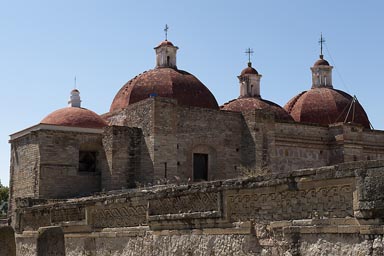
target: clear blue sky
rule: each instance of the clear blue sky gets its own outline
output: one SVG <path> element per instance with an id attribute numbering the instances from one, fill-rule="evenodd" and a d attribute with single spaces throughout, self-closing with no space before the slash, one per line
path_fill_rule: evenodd
<path id="1" fill-rule="evenodd" d="M 310 67 L 317 60 L 319 53 L 318 39 L 321 31 L 326 40 L 325 58 L 335 67 L 333 81 L 334 87 L 356 95 L 368 114 L 375 129 L 384 129 L 382 106 L 383 89 L 382 74 L 384 55 L 384 1 L 307 1 L 272 1 L 179 1 L 68 0 L 62 1 L 41 0 L 27 1 L 0 1 L 0 82 L 2 93 L 1 101 L 0 152 L 0 179 L 3 184 L 9 184 L 9 135 L 40 122 L 47 114 L 66 105 L 75 75 L 82 99 L 82 106 L 101 114 L 108 111 L 114 96 L 124 83 L 139 73 L 154 67 L 155 57 L 153 48 L 164 38 L 163 28 L 166 23 L 170 26 L 169 40 L 179 47 L 178 67 L 195 75 L 211 90 L 220 104 L 237 97 L 239 93 L 237 76 L 247 63 L 246 48 L 251 47 L 254 51 L 252 58 L 253 65 L 263 76 L 261 82 L 261 97 L 283 105 L 295 95 L 311 87 Z"/>

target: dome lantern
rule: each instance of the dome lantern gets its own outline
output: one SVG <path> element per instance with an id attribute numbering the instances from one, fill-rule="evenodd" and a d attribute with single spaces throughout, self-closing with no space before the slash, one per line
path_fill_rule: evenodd
<path id="1" fill-rule="evenodd" d="M 250 60 L 250 57 L 253 52 L 252 48 L 248 48 L 245 53 L 248 54 L 248 67 L 242 70 L 241 74 L 238 76 L 240 87 L 240 98 L 245 97 L 255 97 L 260 98 L 260 80 L 262 76 L 262 75 L 257 72 L 257 70 L 252 67 L 252 64 Z"/>
<path id="2" fill-rule="evenodd" d="M 332 81 L 332 72 L 333 66 L 330 66 L 328 62 L 324 59 L 323 52 L 323 44 L 325 41 L 321 33 L 321 37 L 319 41 L 320 45 L 320 59 L 316 61 L 311 69 L 312 73 L 312 88 L 319 88 L 324 87 L 329 88 L 333 88 Z"/>
<path id="3" fill-rule="evenodd" d="M 167 33 L 169 28 L 166 24 L 164 31 L 165 31 L 165 40 L 160 43 L 159 45 L 154 48 L 156 53 L 156 68 L 166 68 L 166 67 L 170 68 L 177 69 L 176 62 L 176 55 L 178 48 L 178 47 L 173 45 L 172 42 L 168 41 L 167 38 Z"/>
<path id="4" fill-rule="evenodd" d="M 311 67 L 312 73 L 312 88 L 297 95 L 290 100 L 284 107 L 284 108 L 293 118 L 296 122 L 311 123 L 324 125 L 328 125 L 336 123 L 353 123 L 362 125 L 365 129 L 370 129 L 370 123 L 367 115 L 364 109 L 356 99 L 356 98 L 341 90 L 334 89 L 332 83 L 332 67 L 324 58 L 322 52 L 322 45 L 324 41 L 322 35 L 319 42 L 321 45 L 320 59 Z"/>
<path id="5" fill-rule="evenodd" d="M 79 96 L 80 92 L 76 89 L 72 89 L 70 98 L 68 102 L 68 106 L 57 110 L 51 113 L 44 118 L 40 123 L 43 124 L 55 125 L 64 126 L 74 127 L 89 128 L 100 129 L 108 125 L 99 115 L 92 111 L 81 107 L 80 105 L 81 101 Z"/>
<path id="6" fill-rule="evenodd" d="M 68 106 L 71 107 L 76 107 L 80 108 L 81 106 L 80 92 L 77 89 L 73 89 L 71 92 L 69 101 L 68 102 Z"/>

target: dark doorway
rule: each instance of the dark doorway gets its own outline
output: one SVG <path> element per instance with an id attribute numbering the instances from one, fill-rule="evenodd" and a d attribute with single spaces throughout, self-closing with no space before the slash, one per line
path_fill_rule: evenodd
<path id="1" fill-rule="evenodd" d="M 193 153 L 193 180 L 195 181 L 199 181 L 208 180 L 208 154 Z"/>

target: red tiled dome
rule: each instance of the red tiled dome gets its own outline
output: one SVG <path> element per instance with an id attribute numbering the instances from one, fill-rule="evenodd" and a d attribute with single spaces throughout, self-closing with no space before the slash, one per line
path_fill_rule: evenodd
<path id="1" fill-rule="evenodd" d="M 44 118 L 41 122 L 43 124 L 48 124 L 66 126 L 76 127 L 89 128 L 102 128 L 108 125 L 99 115 L 92 111 L 84 108 L 74 107 L 66 107 L 61 109 L 60 109 L 53 112 Z"/>
<path id="2" fill-rule="evenodd" d="M 299 122 L 314 123 L 326 125 L 334 123 L 347 121 L 360 124 L 369 129 L 370 125 L 367 115 L 362 107 L 358 102 L 352 107 L 347 119 L 346 118 L 353 99 L 352 96 L 342 91 L 330 88 L 321 87 L 323 88 L 313 88 L 298 95 L 291 99 L 283 108 L 292 116 L 295 121 Z"/>
<path id="3" fill-rule="evenodd" d="M 282 107 L 277 104 L 273 103 L 273 102 L 258 98 L 252 97 L 243 97 L 245 98 L 240 98 L 236 99 L 224 104 L 221 108 L 223 110 L 227 110 L 241 112 L 257 109 L 264 109 L 273 113 L 276 119 L 278 120 L 293 121 L 293 119 Z"/>
<path id="4" fill-rule="evenodd" d="M 143 73 L 127 82 L 119 91 L 116 95 L 110 107 L 110 112 L 125 108 L 129 105 L 145 99 L 153 95 L 176 99 L 180 105 L 199 107 L 205 108 L 218 109 L 217 101 L 209 89 L 194 76 L 185 71 L 169 68 L 157 68 Z"/>
<path id="5" fill-rule="evenodd" d="M 158 46 L 154 48 L 157 48 L 161 46 L 174 46 L 173 43 L 167 40 L 160 42 Z"/>
<path id="6" fill-rule="evenodd" d="M 248 64 L 248 67 L 242 70 L 241 75 L 242 76 L 246 74 L 254 74 L 258 75 L 258 74 L 257 70 L 252 67 L 250 61 Z"/>
<path id="7" fill-rule="evenodd" d="M 321 58 L 315 62 L 314 65 L 315 66 L 330 66 L 330 64 L 324 59 Z"/>

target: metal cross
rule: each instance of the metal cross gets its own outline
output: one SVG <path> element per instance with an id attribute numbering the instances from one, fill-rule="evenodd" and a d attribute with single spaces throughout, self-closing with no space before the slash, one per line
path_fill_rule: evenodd
<path id="1" fill-rule="evenodd" d="M 252 54 L 255 52 L 250 48 L 249 48 L 247 49 L 246 49 L 245 53 L 249 55 L 248 56 L 249 61 L 247 62 L 251 62 L 251 58 L 250 60 Z"/>
<path id="2" fill-rule="evenodd" d="M 319 41 L 318 41 L 321 47 L 321 51 L 320 54 L 322 57 L 323 53 L 323 43 L 325 43 L 325 39 L 323 37 L 321 32 L 321 37 Z"/>
<path id="3" fill-rule="evenodd" d="M 167 24 L 166 24 L 164 29 L 165 35 L 165 39 L 167 42 L 167 36 L 168 30 L 169 28 Z"/>

